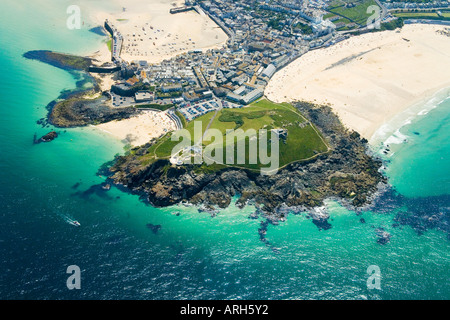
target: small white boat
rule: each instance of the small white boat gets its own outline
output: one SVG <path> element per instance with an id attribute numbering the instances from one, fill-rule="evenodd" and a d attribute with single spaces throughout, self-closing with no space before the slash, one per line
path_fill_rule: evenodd
<path id="1" fill-rule="evenodd" d="M 71 224 L 75 226 L 79 227 L 82 225 L 77 221 L 72 221 L 72 223 Z"/>

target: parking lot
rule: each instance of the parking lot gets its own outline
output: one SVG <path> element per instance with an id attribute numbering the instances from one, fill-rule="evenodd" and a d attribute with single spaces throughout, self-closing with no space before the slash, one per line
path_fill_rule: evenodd
<path id="1" fill-rule="evenodd" d="M 178 108 L 178 111 L 185 117 L 187 121 L 191 121 L 198 117 L 203 115 L 209 112 L 214 111 L 221 108 L 239 108 L 243 106 L 225 101 L 212 99 L 207 101 L 201 101 L 194 104 L 188 103 Z"/>
<path id="2" fill-rule="evenodd" d="M 214 111 L 220 108 L 219 104 L 218 102 L 214 100 L 209 100 L 211 101 L 202 102 L 190 105 L 189 103 L 182 107 L 178 109 L 181 114 L 185 117 L 187 121 L 191 121 L 194 119 L 211 111 Z"/>
<path id="3" fill-rule="evenodd" d="M 131 106 L 136 105 L 135 98 L 133 97 L 123 97 L 118 95 L 111 92 L 111 96 L 112 102 L 113 107 L 127 107 Z"/>

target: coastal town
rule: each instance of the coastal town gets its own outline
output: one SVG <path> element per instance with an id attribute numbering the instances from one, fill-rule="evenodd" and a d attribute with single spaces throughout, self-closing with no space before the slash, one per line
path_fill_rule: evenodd
<path id="1" fill-rule="evenodd" d="M 189 121 L 208 112 L 224 107 L 240 107 L 249 104 L 263 96 L 267 83 L 276 72 L 310 50 L 331 46 L 351 36 L 344 31 L 338 31 L 339 24 L 333 23 L 333 17 L 323 20 L 324 16 L 331 15 L 324 10 L 330 1 L 272 1 L 268 5 L 266 1 L 249 0 L 234 2 L 218 0 L 206 1 L 198 1 L 186 0 L 184 6 L 171 8 L 170 13 L 174 15 L 193 10 L 200 15 L 207 15 L 226 33 L 228 39 L 222 48 L 203 51 L 198 49 L 189 50 L 176 55 L 159 63 L 150 63 L 151 56 L 146 60 L 125 61 L 121 56 L 123 51 L 134 52 L 137 57 L 144 54 L 136 51 L 137 43 L 152 46 L 162 31 L 148 24 L 136 27 L 136 33 L 124 35 L 114 21 L 105 21 L 104 26 L 111 36 L 111 62 L 100 67 L 91 67 L 92 72 L 117 73 L 117 80 L 111 87 L 112 107 L 122 107 L 146 104 L 173 105 Z M 396 19 L 389 15 L 380 17 L 384 22 Z M 176 37 L 169 45 L 176 46 Z"/>
<path id="2" fill-rule="evenodd" d="M 189 12 L 204 17 L 209 17 L 226 35 L 226 41 L 220 46 L 210 49 L 198 49 L 193 39 L 179 40 L 179 35 L 168 32 L 146 22 L 136 22 L 132 30 L 122 31 L 121 19 L 105 20 L 104 27 L 110 36 L 111 61 L 98 66 L 90 66 L 91 73 L 114 74 L 114 82 L 106 91 L 112 108 L 136 107 L 141 109 L 163 111 L 178 129 L 183 127 L 181 116 L 188 122 L 211 111 L 217 111 L 223 108 L 241 108 L 263 97 L 270 79 L 279 71 L 308 52 L 316 49 L 330 47 L 353 36 L 373 31 L 366 23 L 371 16 L 370 5 L 377 5 L 381 13 L 372 23 L 380 23 L 380 30 L 392 30 L 406 23 L 415 22 L 428 23 L 422 15 L 431 10 L 441 17 L 440 21 L 431 21 L 447 25 L 449 2 L 443 1 L 422 3 L 398 2 L 382 2 L 375 0 L 364 0 L 341 2 L 326 0 L 297 1 L 278 0 L 274 1 L 246 0 L 235 2 L 219 0 L 202 1 L 186 0 L 182 6 L 172 4 L 170 11 L 171 16 Z M 171 56 L 159 62 L 154 62 L 151 55 L 161 49 Z"/>

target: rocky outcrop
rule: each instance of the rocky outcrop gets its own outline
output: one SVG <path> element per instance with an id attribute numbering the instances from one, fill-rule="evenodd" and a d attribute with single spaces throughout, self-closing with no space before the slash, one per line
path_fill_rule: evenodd
<path id="1" fill-rule="evenodd" d="M 50 103 L 47 107 L 49 111 L 48 122 L 53 125 L 59 127 L 70 127 L 85 126 L 91 124 L 97 124 L 116 120 L 125 119 L 140 113 L 136 108 L 110 108 L 106 102 L 111 98 L 108 92 L 101 92 L 98 80 L 91 76 L 88 72 L 94 60 L 91 58 L 71 55 L 44 50 L 28 51 L 23 56 L 28 59 L 37 60 L 67 71 L 71 73 L 77 80 L 77 89 L 62 92 L 58 98 Z M 96 98 L 85 98 L 91 96 L 97 96 L 101 96 Z"/>
<path id="2" fill-rule="evenodd" d="M 68 127 L 85 126 L 91 124 L 95 124 L 107 122 L 115 120 L 125 119 L 140 113 L 137 109 L 132 107 L 124 108 L 112 108 L 104 104 L 106 98 L 90 99 L 86 99 L 74 97 L 54 104 L 49 115 L 49 122 L 58 127 Z"/>
<path id="3" fill-rule="evenodd" d="M 377 228 L 375 231 L 378 238 L 377 239 L 377 243 L 382 244 L 382 245 L 387 244 L 390 240 L 391 236 L 387 231 L 386 233 L 385 229 L 380 227 L 381 228 Z"/>
<path id="4" fill-rule="evenodd" d="M 289 210 L 299 210 L 323 206 L 323 200 L 328 197 L 338 197 L 357 207 L 364 205 L 370 201 L 370 196 L 385 179 L 378 170 L 382 165 L 381 161 L 367 154 L 367 141 L 360 138 L 359 133 L 347 131 L 328 107 L 296 102 L 297 108 L 321 131 L 332 148 L 330 152 L 311 161 L 294 163 L 280 170 L 274 175 L 264 176 L 249 170 L 229 167 L 221 170 L 205 173 L 199 170 L 195 165 L 173 166 L 166 160 L 160 160 L 148 165 L 142 163 L 139 157 L 147 153 L 151 143 L 138 149 L 131 154 L 118 158 L 111 168 L 110 178 L 114 183 L 124 185 L 134 192 L 144 194 L 150 203 L 159 207 L 172 205 L 185 201 L 212 209 L 228 207 L 234 196 L 240 196 L 236 206 L 242 207 L 249 202 L 261 208 L 261 211 L 273 221 L 283 219 Z M 316 210 L 311 216 L 320 229 L 330 229 L 326 213 Z"/>
<path id="5" fill-rule="evenodd" d="M 58 136 L 57 132 L 53 131 L 50 132 L 38 139 L 37 140 L 35 135 L 34 142 L 36 144 L 43 142 L 50 142 L 57 138 Z"/>
<path id="6" fill-rule="evenodd" d="M 25 58 L 33 60 L 37 60 L 65 70 L 87 71 L 90 66 L 94 60 L 91 58 L 78 56 L 55 52 L 47 50 L 36 50 L 32 51 L 29 51 L 23 54 Z"/>
<path id="7" fill-rule="evenodd" d="M 155 225 L 150 223 L 146 225 L 148 229 L 149 229 L 155 234 L 159 233 L 157 232 L 163 227 L 160 225 Z"/>

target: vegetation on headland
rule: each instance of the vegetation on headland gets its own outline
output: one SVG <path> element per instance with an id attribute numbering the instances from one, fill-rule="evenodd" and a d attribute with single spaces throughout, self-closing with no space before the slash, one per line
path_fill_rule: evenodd
<path id="1" fill-rule="evenodd" d="M 312 158 L 328 151 L 328 148 L 322 137 L 315 127 L 308 121 L 291 105 L 286 103 L 276 104 L 264 99 L 254 103 L 242 109 L 223 109 L 219 111 L 210 125 L 210 129 L 219 129 L 223 136 L 223 151 L 227 147 L 226 132 L 230 129 L 240 129 L 244 132 L 237 132 L 235 140 L 239 141 L 245 139 L 245 164 L 227 165 L 254 170 L 258 170 L 264 166 L 259 161 L 255 164 L 250 164 L 249 157 L 249 138 L 244 135 L 250 130 L 258 131 L 263 128 L 269 132 L 269 139 L 271 136 L 270 129 L 282 129 L 287 130 L 287 138 L 279 140 L 280 166 L 284 166 L 293 162 Z M 173 149 L 180 142 L 172 140 L 172 135 L 168 134 L 151 146 L 146 154 L 142 156 L 139 160 L 146 164 L 162 159 L 170 159 Z M 217 144 L 205 130 L 216 113 L 210 112 L 188 123 L 185 127 L 194 139 L 201 139 L 194 135 L 195 122 L 202 122 L 203 147 Z M 222 162 L 226 163 L 226 152 L 224 152 Z M 235 160 L 238 152 L 235 149 Z M 199 141 L 192 141 L 193 145 Z M 270 142 L 268 146 L 270 152 Z"/>
<path id="2" fill-rule="evenodd" d="M 325 198 L 335 196 L 344 199 L 355 206 L 362 206 L 370 201 L 370 195 L 376 191 L 379 183 L 386 180 L 379 171 L 382 162 L 367 154 L 367 140 L 361 138 L 358 133 L 347 130 L 329 107 L 298 102 L 292 107 L 316 128 L 321 137 L 329 144 L 330 150 L 305 161 L 295 161 L 282 168 L 274 175 L 265 176 L 249 168 L 231 167 L 219 164 L 183 165 L 179 166 L 171 165 L 168 159 L 153 159 L 155 154 L 170 152 L 169 144 L 165 143 L 170 134 L 158 140 L 153 140 L 146 145 L 132 150 L 128 155 L 118 157 L 110 170 L 110 179 L 115 183 L 124 185 L 134 192 L 147 195 L 149 202 L 156 206 L 167 206 L 186 201 L 196 204 L 202 204 L 208 208 L 226 208 L 231 202 L 232 197 L 239 195 L 237 205 L 244 206 L 249 200 L 276 219 L 284 217 L 282 207 L 287 206 L 292 208 L 320 206 Z M 269 115 L 258 114 L 253 125 Z M 221 125 L 234 127 L 235 123 L 224 122 Z M 287 134 L 295 139 L 303 138 L 294 134 Z M 299 157 L 299 152 L 290 150 L 292 155 Z M 246 126 L 248 118 L 243 117 L 244 123 L 242 127 Z M 307 138 L 305 144 L 312 142 Z M 207 123 L 207 119 L 198 119 Z M 214 121 L 221 121 L 216 117 Z"/>

